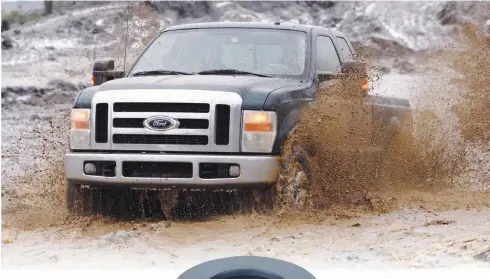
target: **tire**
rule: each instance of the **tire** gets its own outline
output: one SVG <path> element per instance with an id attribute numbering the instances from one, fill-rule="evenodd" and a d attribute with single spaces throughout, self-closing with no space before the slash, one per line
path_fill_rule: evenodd
<path id="1" fill-rule="evenodd" d="M 309 157 L 306 151 L 296 147 L 294 150 L 290 150 L 290 154 L 283 154 L 283 160 L 281 163 L 281 167 L 278 182 L 276 188 L 279 203 L 285 205 L 291 204 L 292 203 L 298 206 L 304 204 L 307 193 L 303 186 L 308 184 L 310 172 L 309 163 Z"/>
<path id="2" fill-rule="evenodd" d="M 213 260 L 205 262 L 190 268 L 180 275 L 177 279 L 192 279 L 197 278 L 218 279 L 241 278 L 274 279 L 316 279 L 313 275 L 305 269 L 292 263 L 272 258 L 253 256 L 237 256 Z"/>

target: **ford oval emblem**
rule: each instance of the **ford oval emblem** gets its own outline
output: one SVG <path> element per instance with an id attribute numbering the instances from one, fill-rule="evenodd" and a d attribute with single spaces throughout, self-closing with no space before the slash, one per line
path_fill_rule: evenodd
<path id="1" fill-rule="evenodd" d="M 156 116 L 146 119 L 143 123 L 145 127 L 149 129 L 154 130 L 164 131 L 173 129 L 178 127 L 180 123 L 179 122 L 178 120 L 165 116 Z"/>

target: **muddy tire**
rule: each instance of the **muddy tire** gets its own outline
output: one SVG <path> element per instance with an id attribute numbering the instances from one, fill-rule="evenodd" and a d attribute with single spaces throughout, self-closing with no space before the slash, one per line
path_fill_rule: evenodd
<path id="1" fill-rule="evenodd" d="M 297 148 L 288 150 L 287 154 L 283 154 L 283 159 L 281 163 L 281 167 L 278 181 L 276 186 L 277 200 L 280 206 L 286 206 L 294 203 L 297 206 L 304 205 L 306 200 L 307 192 L 305 186 L 309 184 L 310 166 L 309 167 L 310 162 L 309 155 L 302 149 Z"/>

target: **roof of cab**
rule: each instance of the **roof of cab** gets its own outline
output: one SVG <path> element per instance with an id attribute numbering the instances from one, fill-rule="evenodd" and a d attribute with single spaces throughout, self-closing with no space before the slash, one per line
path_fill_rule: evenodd
<path id="1" fill-rule="evenodd" d="M 329 29 L 323 27 L 290 23 L 279 23 L 279 24 L 272 22 L 209 22 L 205 23 L 196 23 L 177 25 L 166 28 L 161 32 L 166 31 L 174 30 L 191 29 L 214 28 L 264 28 L 273 29 L 296 30 L 306 32 L 310 32 L 314 28 L 325 29 Z"/>

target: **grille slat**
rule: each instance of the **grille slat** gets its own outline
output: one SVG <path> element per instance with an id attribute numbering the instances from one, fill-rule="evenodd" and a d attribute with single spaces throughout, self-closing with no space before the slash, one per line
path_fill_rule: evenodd
<path id="1" fill-rule="evenodd" d="M 100 103 L 96 105 L 95 116 L 95 142 L 98 143 L 107 143 L 108 141 L 108 104 L 106 103 Z"/>
<path id="2" fill-rule="evenodd" d="M 143 121 L 144 123 L 145 118 L 113 118 L 113 127 L 118 128 L 144 128 Z M 209 129 L 209 120 L 205 119 L 177 119 L 180 123 L 178 129 Z"/>
<path id="3" fill-rule="evenodd" d="M 113 109 L 114 112 L 170 112 L 193 113 L 208 113 L 210 110 L 210 105 L 206 103 L 123 103 L 119 102 L 114 104 Z"/>
<path id="4" fill-rule="evenodd" d="M 192 163 L 180 162 L 123 162 L 123 177 L 147 177 L 170 178 L 193 178 L 193 167 Z"/>
<path id="5" fill-rule="evenodd" d="M 229 143 L 230 121 L 230 106 L 228 105 L 216 105 L 215 120 L 215 143 L 218 145 L 228 145 Z"/>
<path id="6" fill-rule="evenodd" d="M 113 143 L 118 144 L 157 144 L 180 145 L 208 145 L 208 136 L 198 135 L 155 135 L 133 134 L 113 134 Z"/>

